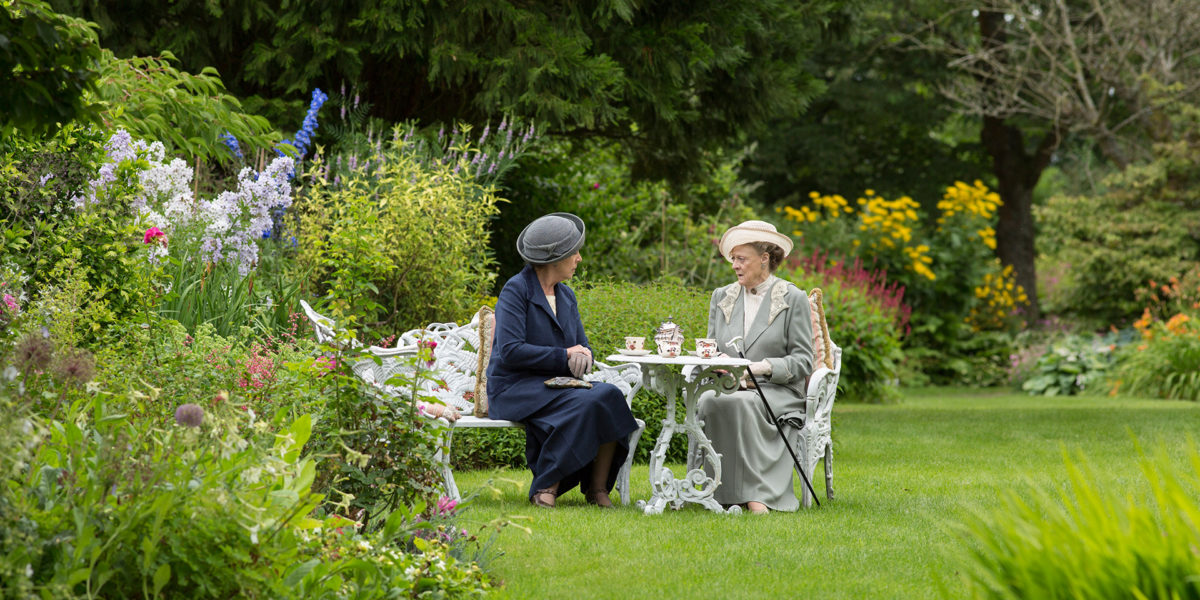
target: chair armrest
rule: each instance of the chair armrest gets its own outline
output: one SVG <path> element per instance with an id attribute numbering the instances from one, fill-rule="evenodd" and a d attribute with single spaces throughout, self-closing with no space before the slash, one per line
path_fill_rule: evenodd
<path id="1" fill-rule="evenodd" d="M 387 348 L 376 346 L 369 346 L 364 350 L 375 356 L 382 358 L 391 358 L 403 356 L 414 356 L 417 352 L 419 348 L 414 345 L 400 346 L 392 348 Z"/>
<path id="2" fill-rule="evenodd" d="M 810 376 L 807 389 L 805 410 L 807 423 L 820 416 L 827 418 L 832 409 L 832 405 L 835 399 L 838 379 L 838 372 L 826 367 L 820 367 Z"/>
<path id="3" fill-rule="evenodd" d="M 594 382 L 599 381 L 614 384 L 625 393 L 627 404 L 632 405 L 633 398 L 642 387 L 642 374 L 640 365 L 633 363 L 624 363 L 617 365 L 610 365 L 598 361 L 594 362 L 595 370 L 583 379 Z"/>

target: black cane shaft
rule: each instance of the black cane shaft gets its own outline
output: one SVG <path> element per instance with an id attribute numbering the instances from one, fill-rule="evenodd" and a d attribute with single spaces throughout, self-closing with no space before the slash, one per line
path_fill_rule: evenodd
<path id="1" fill-rule="evenodd" d="M 775 426 L 797 469 L 804 483 L 817 506 L 820 507 L 820 503 L 813 487 L 787 437 L 782 426 L 778 421 L 754 375 L 747 366 L 747 374 L 758 393 L 766 411 L 771 421 Z M 739 354 L 741 358 L 745 359 L 744 353 L 739 350 Z"/>

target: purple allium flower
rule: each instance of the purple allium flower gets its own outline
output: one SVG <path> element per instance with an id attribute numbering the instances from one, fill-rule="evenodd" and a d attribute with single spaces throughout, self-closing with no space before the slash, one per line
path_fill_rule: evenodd
<path id="1" fill-rule="evenodd" d="M 198 427 L 202 424 L 204 417 L 204 410 L 198 405 L 191 403 L 186 403 L 179 406 L 175 412 L 175 420 L 178 425 L 188 427 Z"/>
<path id="2" fill-rule="evenodd" d="M 20 371 L 27 372 L 34 370 L 44 370 L 48 365 L 53 353 L 53 345 L 46 339 L 36 335 L 30 334 L 21 339 L 14 349 L 13 363 Z"/>
<path id="3" fill-rule="evenodd" d="M 91 380 L 95 372 L 95 366 L 94 359 L 91 353 L 85 350 L 76 348 L 61 354 L 54 366 L 54 371 L 60 381 L 69 385 L 81 385 Z"/>

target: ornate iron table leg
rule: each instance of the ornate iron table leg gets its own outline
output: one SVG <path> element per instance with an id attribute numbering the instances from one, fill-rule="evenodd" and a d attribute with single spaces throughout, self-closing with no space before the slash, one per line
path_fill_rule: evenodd
<path id="1" fill-rule="evenodd" d="M 712 496 L 720 484 L 721 470 L 720 458 L 703 430 L 703 421 L 697 416 L 697 405 L 700 394 L 707 390 L 729 392 L 738 389 L 737 377 L 731 372 L 718 376 L 712 373 L 710 368 L 701 368 L 691 381 L 673 365 L 645 365 L 646 386 L 663 394 L 666 399 L 666 415 L 663 421 L 663 427 L 650 457 L 649 470 L 650 481 L 653 492 L 650 501 L 639 501 L 637 506 L 647 514 L 660 514 L 668 505 L 677 510 L 686 502 L 697 503 L 712 511 L 720 513 L 739 514 L 742 509 L 736 505 L 726 510 Z M 667 452 L 671 438 L 676 433 L 688 435 L 712 469 L 713 477 L 709 477 L 701 464 L 688 470 L 683 479 L 676 479 L 674 473 L 665 465 Z M 682 391 L 685 408 L 683 423 L 678 422 L 676 416 L 676 400 Z"/>

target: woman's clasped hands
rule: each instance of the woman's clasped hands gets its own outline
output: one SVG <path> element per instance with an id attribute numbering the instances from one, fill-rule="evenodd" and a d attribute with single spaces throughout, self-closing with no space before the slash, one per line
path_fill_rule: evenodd
<path id="1" fill-rule="evenodd" d="M 591 352 L 588 348 L 581 345 L 577 345 L 567 349 L 568 359 L 568 368 L 574 377 L 581 379 L 586 375 L 591 372 L 593 365 L 593 358 Z"/>

